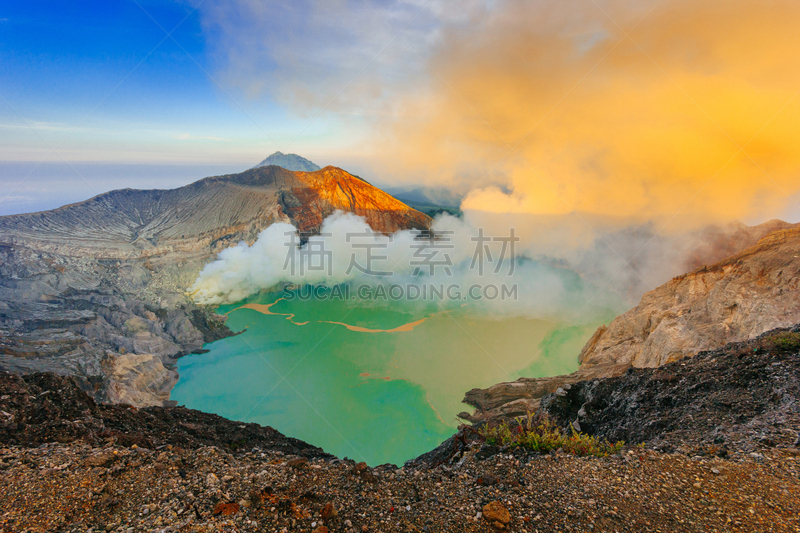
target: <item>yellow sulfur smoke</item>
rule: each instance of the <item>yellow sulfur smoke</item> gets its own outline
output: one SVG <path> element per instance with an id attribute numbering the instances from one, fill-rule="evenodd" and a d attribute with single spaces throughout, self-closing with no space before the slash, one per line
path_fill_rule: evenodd
<path id="1" fill-rule="evenodd" d="M 622 2 L 565 0 L 537 2 L 518 0 L 469 23 L 446 29 L 438 49 L 427 63 L 429 79 L 402 90 L 393 118 L 381 122 L 382 142 L 375 144 L 375 155 L 384 163 L 380 171 L 450 182 L 463 179 L 474 187 L 463 204 L 464 209 L 550 215 L 576 212 L 638 220 L 660 220 L 677 229 L 733 218 L 774 216 L 800 188 L 800 3 L 795 0 L 664 0 L 660 2 Z M 491 186 L 499 182 L 506 185 L 505 191 Z"/>

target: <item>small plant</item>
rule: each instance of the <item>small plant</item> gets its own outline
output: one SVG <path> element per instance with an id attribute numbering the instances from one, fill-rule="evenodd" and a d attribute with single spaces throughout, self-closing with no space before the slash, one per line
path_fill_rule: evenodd
<path id="1" fill-rule="evenodd" d="M 782 352 L 795 352 L 800 350 L 800 332 L 790 332 L 786 332 L 776 333 L 765 338 L 765 341 L 775 349 Z"/>
<path id="2" fill-rule="evenodd" d="M 570 426 L 572 432 L 564 432 L 545 416 L 535 417 L 529 412 L 526 417 L 518 417 L 514 423 L 504 422 L 486 425 L 478 429 L 478 433 L 490 444 L 503 446 L 520 447 L 542 453 L 546 453 L 552 450 L 561 449 L 565 452 L 580 456 L 606 456 L 619 453 L 624 445 L 623 441 L 613 443 L 593 437 L 577 431 L 574 427 Z"/>

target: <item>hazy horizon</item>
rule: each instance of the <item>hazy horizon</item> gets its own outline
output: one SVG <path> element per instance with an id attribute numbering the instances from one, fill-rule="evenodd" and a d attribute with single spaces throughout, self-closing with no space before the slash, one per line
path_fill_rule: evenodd
<path id="1" fill-rule="evenodd" d="M 114 162 L 100 161 L 48 162 L 30 161 L 0 161 L 0 176 L 9 182 L 7 189 L 3 189 L 4 196 L 0 196 L 0 216 L 30 213 L 49 210 L 85 200 L 113 190 L 128 188 L 139 189 L 171 189 L 178 188 L 208 177 L 244 172 L 253 167 L 270 154 L 266 155 L 259 160 L 225 164 L 161 163 Z M 383 182 L 379 176 L 370 176 L 362 170 L 354 170 L 343 164 L 324 162 L 320 167 L 331 165 L 336 166 L 362 177 L 381 188 L 391 188 L 392 184 Z M 402 184 L 404 189 L 412 189 L 420 184 Z"/>
<path id="2" fill-rule="evenodd" d="M 103 161 L 82 161 L 56 163 L 31 161 L 0 161 L 0 175 L 11 181 L 11 186 L 1 192 L 8 195 L 0 204 L 0 216 L 26 214 L 50 210 L 86 200 L 103 193 L 125 188 L 142 189 L 171 189 L 178 188 L 208 177 L 242 172 L 251 168 L 259 162 L 250 162 L 210 165 L 183 163 L 160 164 L 156 163 L 111 163 Z M 800 194 L 785 210 L 772 216 L 742 218 L 737 220 L 752 226 L 775 219 L 793 223 L 800 223 L 800 208 L 794 202 L 800 202 Z M 334 163 L 320 163 L 308 157 L 322 167 L 332 164 L 366 179 L 379 188 L 396 188 L 411 190 L 417 187 L 424 187 L 425 183 L 386 183 L 381 178 Z"/>

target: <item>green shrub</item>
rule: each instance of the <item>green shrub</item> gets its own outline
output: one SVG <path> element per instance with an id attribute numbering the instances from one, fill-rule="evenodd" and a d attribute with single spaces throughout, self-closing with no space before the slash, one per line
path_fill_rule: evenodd
<path id="1" fill-rule="evenodd" d="M 794 352 L 800 350 L 800 333 L 796 332 L 783 332 L 768 336 L 765 340 L 775 349 L 784 352 Z"/>
<path id="2" fill-rule="evenodd" d="M 527 417 L 520 417 L 513 423 L 504 422 L 485 425 L 478 429 L 478 433 L 490 444 L 503 446 L 520 447 L 542 453 L 547 453 L 561 448 L 564 452 L 580 456 L 606 456 L 620 452 L 624 445 L 623 441 L 612 443 L 579 432 L 571 427 L 571 432 L 563 432 L 546 417 L 534 417 L 529 413 Z"/>

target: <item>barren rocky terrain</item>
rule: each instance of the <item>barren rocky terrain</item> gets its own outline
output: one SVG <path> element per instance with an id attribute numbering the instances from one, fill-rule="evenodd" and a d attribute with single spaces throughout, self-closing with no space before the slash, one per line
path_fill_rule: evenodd
<path id="1" fill-rule="evenodd" d="M 580 430 L 611 441 L 646 442 L 656 449 L 703 455 L 717 455 L 758 453 L 764 448 L 795 448 L 800 442 L 800 326 L 784 330 L 775 330 L 749 341 L 729 344 L 722 348 L 697 354 L 693 358 L 664 365 L 656 369 L 629 369 L 624 375 L 606 379 L 579 382 L 544 397 L 540 409 L 565 429 L 571 424 Z"/>
<path id="2" fill-rule="evenodd" d="M 635 449 L 611 458 L 581 458 L 563 455 L 497 454 L 485 459 L 471 458 L 456 466 L 427 469 L 384 467 L 371 468 L 348 461 L 321 459 L 305 460 L 256 447 L 235 455 L 210 446 L 193 450 L 171 446 L 159 449 L 57 444 L 35 448 L 0 448 L 0 476 L 4 485 L 0 529 L 5 532 L 74 531 L 171 531 L 366 532 L 593 531 L 600 532 L 799 531 L 800 464 L 795 456 L 769 452 L 761 458 L 730 461 L 718 458 L 696 458 Z"/>

